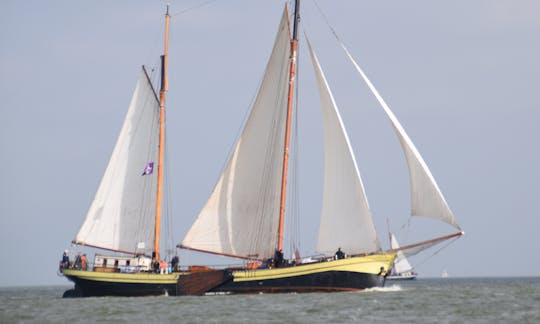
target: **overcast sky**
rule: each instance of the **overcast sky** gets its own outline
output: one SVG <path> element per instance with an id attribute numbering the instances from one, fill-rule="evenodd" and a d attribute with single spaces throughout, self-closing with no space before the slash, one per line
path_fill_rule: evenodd
<path id="1" fill-rule="evenodd" d="M 401 1 L 317 0 L 320 7 L 397 116 L 429 166 L 466 236 L 430 258 L 434 251 L 412 260 L 421 276 L 439 276 L 445 268 L 451 276 L 539 276 L 538 246 L 540 184 L 540 129 L 540 2 L 532 0 L 436 1 Z M 67 284 L 67 280 L 56 276 L 57 263 L 81 225 L 95 193 L 122 124 L 142 64 L 156 68 L 161 50 L 165 1 L 6 1 L 0 2 L 0 152 L 0 240 L 4 264 L 0 269 L 0 286 Z M 172 222 L 170 243 L 179 243 L 213 189 L 261 79 L 271 49 L 284 2 L 276 0 L 218 0 L 194 10 L 184 11 L 209 1 L 171 1 L 170 75 L 167 108 L 169 207 Z M 400 227 L 408 222 L 409 206 L 407 167 L 392 128 L 324 24 L 312 0 L 303 0 L 302 27 L 311 38 L 347 126 L 382 245 L 387 246 L 386 217 L 403 244 L 453 232 L 452 228 L 422 219 L 410 219 L 410 228 Z M 300 47 L 299 167 L 298 180 L 302 255 L 314 254 L 321 198 L 322 167 L 320 109 L 306 48 Z M 197 256 L 181 255 L 184 262 L 197 261 Z"/>

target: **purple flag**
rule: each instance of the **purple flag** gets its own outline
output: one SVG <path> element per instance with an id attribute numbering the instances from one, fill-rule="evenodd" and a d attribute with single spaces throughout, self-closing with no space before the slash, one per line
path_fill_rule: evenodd
<path id="1" fill-rule="evenodd" d="M 143 174 L 142 172 L 142 176 L 152 174 L 154 165 L 154 162 L 151 162 L 147 164 L 145 168 Z"/>

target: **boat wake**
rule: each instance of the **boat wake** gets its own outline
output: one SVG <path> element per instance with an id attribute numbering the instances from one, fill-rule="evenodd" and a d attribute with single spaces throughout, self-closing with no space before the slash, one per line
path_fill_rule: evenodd
<path id="1" fill-rule="evenodd" d="M 393 286 L 380 287 L 368 288 L 361 291 L 361 293 L 380 292 L 394 292 L 403 291 L 403 289 L 398 285 L 391 285 Z"/>

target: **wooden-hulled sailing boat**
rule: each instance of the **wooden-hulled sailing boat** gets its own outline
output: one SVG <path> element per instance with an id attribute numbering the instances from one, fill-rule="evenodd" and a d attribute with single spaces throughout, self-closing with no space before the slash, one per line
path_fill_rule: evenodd
<path id="1" fill-rule="evenodd" d="M 298 40 L 299 0 L 296 0 L 291 34 L 287 5 L 282 16 L 272 52 L 257 96 L 247 121 L 228 162 L 208 200 L 178 248 L 248 260 L 244 267 L 202 271 L 178 278 L 178 294 L 302 292 L 353 291 L 384 285 L 385 279 L 399 249 L 383 251 L 379 242 L 356 161 L 347 134 L 331 92 L 313 49 L 309 45 L 318 85 L 323 118 L 324 140 L 324 187 L 320 229 L 317 249 L 324 257 L 306 262 L 282 260 L 286 190 Z M 455 220 L 424 162 L 389 109 L 385 109 L 395 128 L 405 153 L 409 166 L 412 192 L 413 214 L 434 217 L 455 225 Z M 446 239 L 461 236 L 460 232 L 407 247 L 417 250 Z M 339 247 L 348 253 L 347 257 L 334 253 Z"/>
<path id="2" fill-rule="evenodd" d="M 117 296 L 172 295 L 176 294 L 177 273 L 162 274 L 153 272 L 153 265 L 160 257 L 160 235 L 165 129 L 165 94 L 167 90 L 167 77 L 166 73 L 168 49 L 168 30 L 170 16 L 168 6 L 165 18 L 165 48 L 162 57 L 161 86 L 158 98 L 146 71 L 143 67 L 118 139 L 96 195 L 84 222 L 72 243 L 76 245 L 117 252 L 113 255 L 96 254 L 92 267 L 79 260 L 75 262 L 64 261 L 60 268 L 62 274 L 75 283 L 75 287 L 64 294 L 65 297 L 117 295 Z"/>

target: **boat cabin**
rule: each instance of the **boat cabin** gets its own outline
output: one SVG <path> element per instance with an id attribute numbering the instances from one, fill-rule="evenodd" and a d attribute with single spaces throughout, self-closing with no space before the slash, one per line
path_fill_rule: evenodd
<path id="1" fill-rule="evenodd" d="M 140 272 L 144 272 L 151 271 L 151 266 L 152 262 L 151 258 L 145 256 L 129 257 L 110 255 L 106 255 L 96 254 L 94 260 L 94 271 L 101 272 L 120 272 L 127 273 Z"/>

